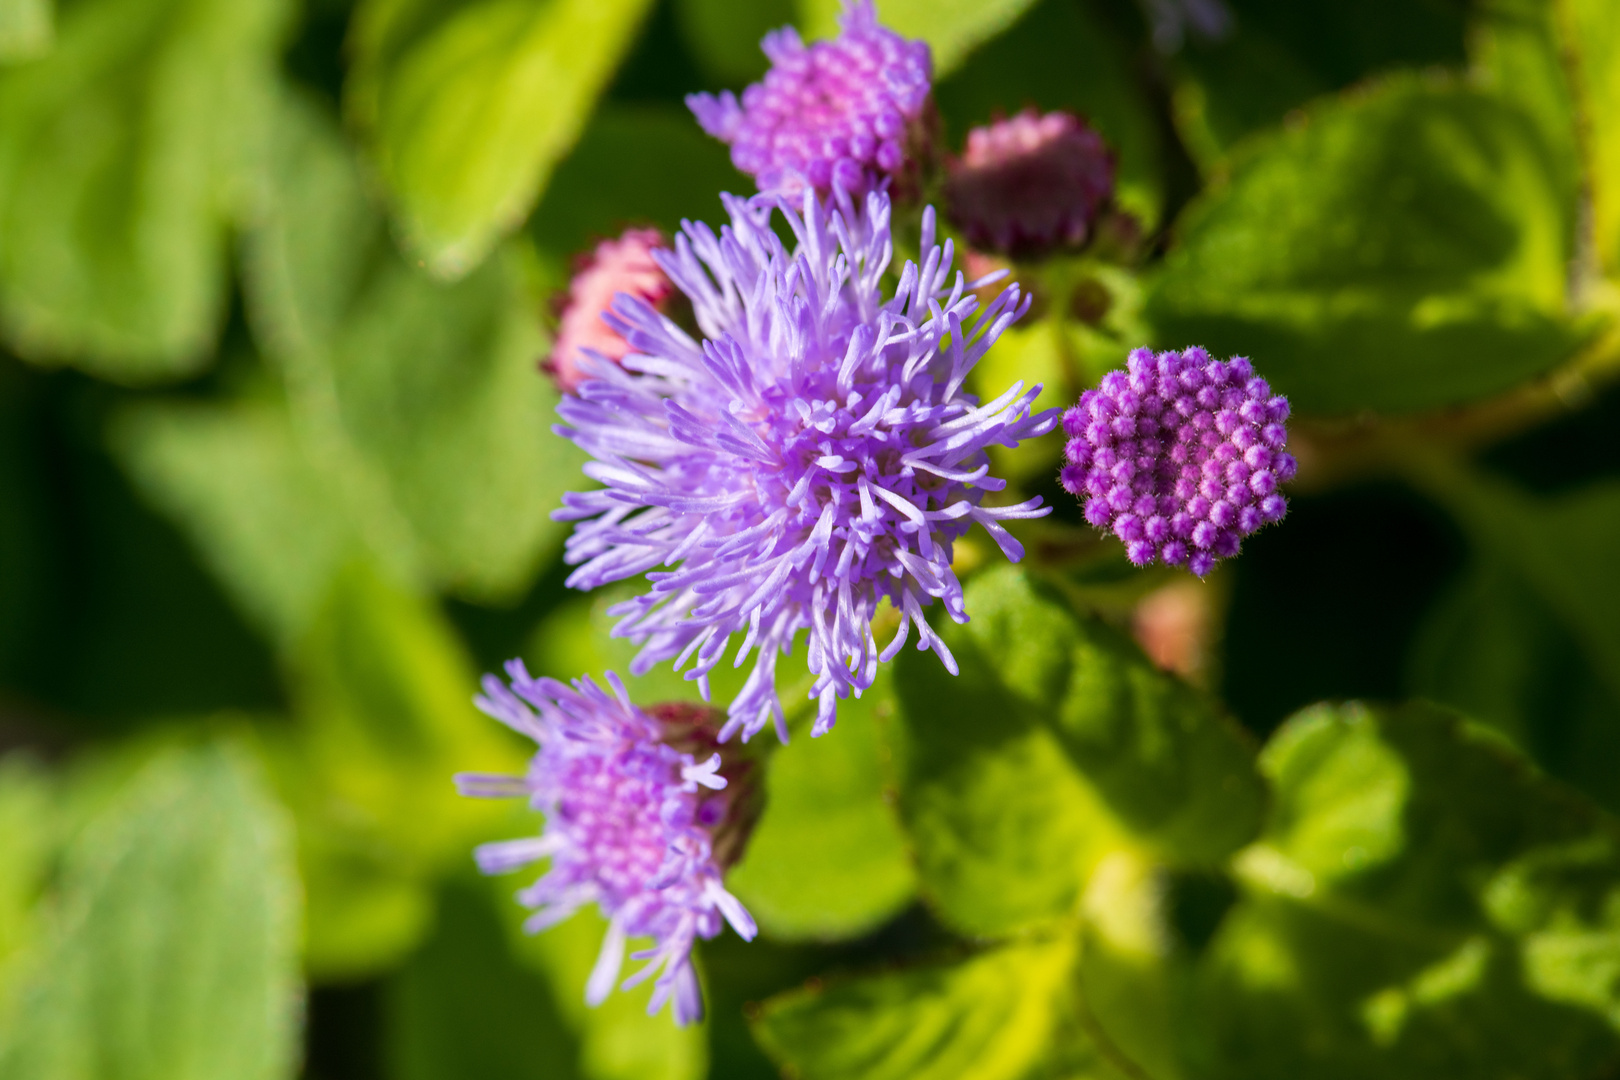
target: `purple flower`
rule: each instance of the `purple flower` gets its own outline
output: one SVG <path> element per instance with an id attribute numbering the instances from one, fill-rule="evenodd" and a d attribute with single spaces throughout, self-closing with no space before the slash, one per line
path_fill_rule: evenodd
<path id="1" fill-rule="evenodd" d="M 838 38 L 806 46 L 791 26 L 767 34 L 760 46 L 773 64 L 763 81 L 745 88 L 740 102 L 732 93 L 690 95 L 686 101 L 705 131 L 731 146 L 734 165 L 754 178 L 761 192 L 797 198 L 808 185 L 824 196 L 839 188 L 856 197 L 900 174 L 908 162 L 908 145 L 915 137 L 930 92 L 931 58 L 926 43 L 907 40 L 878 24 L 872 0 L 857 0 L 845 8 Z"/>
<path id="2" fill-rule="evenodd" d="M 1062 246 L 1078 246 L 1088 239 L 1095 216 L 1114 193 L 1114 159 L 1101 137 L 1076 116 L 1058 111 L 1042 115 L 1029 108 L 1015 117 L 969 131 L 964 155 L 950 164 L 946 187 L 947 211 L 969 242 L 979 249 L 1032 258 Z"/>
<path id="3" fill-rule="evenodd" d="M 650 1013 L 673 998 L 676 1022 L 683 1025 L 703 1017 L 703 1002 L 689 954 L 696 938 L 714 938 L 726 920 L 748 941 L 756 934 L 753 919 L 721 883 L 725 866 L 715 853 L 716 845 L 736 854 L 749 800 L 729 790 L 718 752 L 699 762 L 691 751 L 670 742 L 696 743 L 693 723 L 675 723 L 671 732 L 647 712 L 633 706 L 615 673 L 607 673 L 611 696 L 586 677 L 570 687 L 552 679 L 532 679 L 519 659 L 509 662 L 510 689 L 495 676 L 485 676 L 478 708 L 540 744 L 525 777 L 460 773 L 455 781 L 464 796 L 525 798 L 547 818 L 540 836 L 483 845 L 476 853 L 480 869 L 491 874 L 507 872 L 542 859 L 551 860 L 547 872 L 518 896 L 534 913 L 524 925 L 532 933 L 558 923 L 594 901 L 610 922 L 601 952 L 587 985 L 586 1002 L 599 1005 L 617 983 L 628 937 L 651 936 L 654 947 L 632 956 L 650 962 L 622 984 L 625 989 L 657 974 Z"/>
<path id="4" fill-rule="evenodd" d="M 1221 363 L 1196 346 L 1181 352 L 1132 351 L 1126 371 L 1112 371 L 1063 416 L 1068 463 L 1060 474 L 1064 488 L 1084 500 L 1087 521 L 1120 537 L 1133 564 L 1146 565 L 1161 557 L 1169 565 L 1185 565 L 1200 578 L 1212 569 L 1217 559 L 1237 554 L 1242 538 L 1285 515 L 1287 504 L 1277 487 L 1294 477 L 1296 461 L 1286 452 L 1288 401 L 1273 394 L 1244 357 Z"/>
<path id="5" fill-rule="evenodd" d="M 609 610 L 623 619 L 613 632 L 644 645 L 633 671 L 672 659 L 703 686 L 735 633 L 743 635 L 734 665 L 758 649 L 752 673 L 732 704 L 722 738 L 753 735 L 774 715 L 780 736 L 787 736 L 775 688 L 777 658 L 806 630 L 806 657 L 819 707 L 815 735 L 833 726 L 837 699 L 861 693 L 916 628 L 919 648 L 933 647 L 954 674 L 954 661 L 921 612 L 936 598 L 955 621 L 966 621 L 961 587 L 951 569 L 953 543 L 977 521 L 1015 561 L 1023 552 L 1001 522 L 1046 514 L 1038 498 L 1010 506 L 986 507 L 983 496 L 1006 485 L 988 474 L 987 446 L 1014 444 L 1055 428 L 1057 411 L 1029 415 L 1038 391 L 1018 383 L 987 405 L 961 390 L 971 368 L 1028 303 L 1012 285 L 982 310 L 961 274 L 951 275 L 952 246 L 935 247 L 933 210 L 922 215 L 923 265 L 905 264 L 894 297 L 884 300 L 881 283 L 891 256 L 888 196 L 871 192 L 862 213 L 831 212 L 807 191 L 802 216 L 780 207 L 798 246 L 790 253 L 772 229 L 769 200 L 724 198 L 733 222 L 717 236 L 706 226 L 687 223 L 672 252 L 656 254 L 673 283 L 689 297 L 705 340 L 697 341 L 644 302 L 622 294 L 607 317 L 635 349 L 618 368 L 603 365 L 557 408 L 569 426 L 557 428 L 596 458 L 585 471 L 605 489 L 567 495 L 558 519 L 580 521 L 566 548 L 573 587 L 589 588 L 647 573 L 651 590 Z M 880 652 L 870 624 L 885 597 L 900 614 L 895 638 Z"/>

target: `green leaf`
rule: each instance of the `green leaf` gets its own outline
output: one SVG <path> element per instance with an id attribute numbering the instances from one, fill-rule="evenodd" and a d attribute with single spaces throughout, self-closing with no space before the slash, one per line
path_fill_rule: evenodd
<path id="1" fill-rule="evenodd" d="M 112 430 L 114 448 L 145 497 L 184 528 L 206 562 L 246 614 L 272 641 L 293 641 L 306 630 L 341 566 L 367 549 L 340 492 L 300 445 L 283 410 L 268 402 L 225 407 L 175 404 L 142 405 L 118 417 Z"/>
<path id="2" fill-rule="evenodd" d="M 1245 895 L 1226 919 L 1202 961 L 1197 995 L 1189 1003 L 1191 1073 L 1213 1077 L 1507 1077 L 1591 1077 L 1620 1050 L 1615 1026 L 1620 930 L 1620 836 L 1612 821 L 1528 767 L 1500 738 L 1426 705 L 1383 711 L 1353 705 L 1307 709 L 1279 730 L 1261 757 L 1276 796 L 1263 838 L 1235 860 Z"/>
<path id="3" fill-rule="evenodd" d="M 1584 125 L 1586 178 L 1591 187 L 1593 236 L 1600 261 L 1611 277 L 1620 273 L 1620 14 L 1607 0 L 1571 0 L 1556 5 L 1563 32 L 1562 45 L 1568 54 L 1578 111 Z"/>
<path id="4" fill-rule="evenodd" d="M 803 735 L 772 753 L 768 766 L 765 808 L 740 864 L 727 876 L 727 887 L 744 902 L 765 933 L 773 938 L 834 940 L 854 938 L 877 928 L 912 900 L 917 882 L 897 820 L 885 800 L 886 776 L 877 726 L 879 713 L 892 713 L 894 706 L 885 678 L 860 700 L 843 703 L 836 731 L 817 739 Z"/>
<path id="5" fill-rule="evenodd" d="M 442 892 L 434 934 L 388 983 L 386 998 L 386 1051 L 392 1080 L 575 1080 L 577 1049 L 573 1035 L 560 1016 L 547 983 L 513 956 L 501 921 L 490 908 L 489 890 L 453 884 Z"/>
<path id="6" fill-rule="evenodd" d="M 562 264 L 601 238 L 618 234 L 628 224 L 651 224 L 671 234 L 685 218 L 718 224 L 722 216 L 721 191 L 749 193 L 753 183 L 733 168 L 725 145 L 703 133 L 687 112 L 661 106 L 609 104 L 600 109 L 569 156 L 561 162 L 529 225 L 529 232 L 542 252 Z"/>
<path id="7" fill-rule="evenodd" d="M 287 7 L 283 0 L 106 0 L 72 5 L 62 15 L 54 48 L 40 60 L 0 69 L 0 325 L 16 352 L 42 362 L 69 362 L 119 382 L 144 383 L 192 375 L 207 363 L 225 311 L 228 225 L 248 211 L 257 192 L 262 137 Z"/>
<path id="8" fill-rule="evenodd" d="M 1250 750 L 1239 734 L 1188 687 L 1154 668 L 1124 636 L 1095 620 L 1076 616 L 1057 594 L 1010 567 L 977 577 L 965 594 L 972 621 L 942 631 L 962 673 L 952 678 L 933 657 L 907 651 L 897 663 L 896 684 L 900 706 L 901 816 L 915 845 L 924 889 L 953 923 L 976 935 L 999 933 L 1073 912 L 1091 869 L 1113 849 L 1134 848 L 1176 864 L 1203 866 L 1218 862 L 1254 835 L 1263 799 Z"/>
<path id="9" fill-rule="evenodd" d="M 1179 228 L 1180 240 L 1149 292 L 1146 313 L 1164 344 L 1202 343 L 1219 353 L 1244 353 L 1302 411 L 1339 414 L 1371 409 L 1398 412 L 1438 407 L 1495 393 L 1566 360 L 1586 336 L 1567 316 L 1564 292 L 1574 217 L 1555 157 L 1525 113 L 1464 85 L 1397 77 L 1369 90 L 1313 109 L 1307 121 L 1249 147 L 1230 173 L 1191 208 Z"/>
<path id="10" fill-rule="evenodd" d="M 723 83 L 739 85 L 759 80 L 769 64 L 758 44 L 766 33 L 795 21 L 796 7 L 794 0 L 675 0 L 674 13 L 683 41 L 708 74 Z"/>
<path id="11" fill-rule="evenodd" d="M 445 867 L 470 864 L 473 845 L 499 836 L 508 816 L 502 804 L 461 798 L 452 785 L 452 774 L 462 771 L 522 772 L 525 748 L 472 705 L 477 680 L 455 634 L 431 604 L 386 582 L 361 562 L 339 574 L 309 633 L 296 651 L 291 666 L 298 724 L 292 731 L 264 733 L 265 749 L 284 797 L 298 817 L 301 860 L 309 892 L 308 968 L 322 976 L 349 977 L 377 971 L 411 948 L 425 928 L 430 909 L 423 890 Z"/>
<path id="12" fill-rule="evenodd" d="M 1620 540 L 1620 483 L 1602 482 L 1554 496 L 1536 496 L 1480 474 L 1458 472 L 1435 477 L 1434 493 L 1456 513 L 1478 549 L 1473 567 L 1431 618 L 1416 664 L 1416 688 L 1499 727 L 1540 764 L 1611 809 L 1620 809 L 1620 786 L 1604 763 L 1620 742 L 1620 574 L 1615 571 L 1612 552 Z"/>
<path id="13" fill-rule="evenodd" d="M 38 901 L 45 888 L 61 832 L 55 804 L 57 795 L 55 781 L 31 755 L 14 752 L 0 758 L 0 832 L 7 840 L 0 848 L 0 1030 L 4 1030 L 7 1010 L 13 996 L 13 991 L 26 962 L 27 949 L 39 932 Z"/>
<path id="14" fill-rule="evenodd" d="M 0 63 L 33 58 L 49 50 L 54 36 L 54 0 L 0 0 Z"/>
<path id="15" fill-rule="evenodd" d="M 1440 0 L 1365 0 L 1353 6 L 1306 9 L 1287 0 L 1237 0 L 1229 6 L 1234 17 L 1227 33 L 1213 42 L 1194 33 L 1175 57 L 1175 120 L 1185 142 L 1206 169 L 1216 167 L 1242 138 L 1283 122 L 1288 113 L 1320 95 L 1343 89 L 1380 72 L 1459 64 L 1463 59 L 1464 23 L 1462 7 Z"/>
<path id="16" fill-rule="evenodd" d="M 255 772 L 236 750 L 227 746 L 200 746 L 164 752 L 149 762 L 86 827 L 67 852 L 55 932 L 19 1004 L 17 1020 L 0 1039 L 0 1072 L 17 1080 L 96 1076 L 158 1080 L 274 1080 L 295 1075 L 301 1002 L 297 975 L 298 891 L 287 827 Z"/>
<path id="17" fill-rule="evenodd" d="M 511 900 L 512 882 L 503 879 L 495 886 L 508 917 L 510 935 L 517 953 L 549 979 L 554 999 L 579 1040 L 579 1075 L 587 1080 L 699 1080 L 709 1072 L 705 1025 L 677 1027 L 666 1010 L 655 1016 L 646 1012 L 653 988 L 650 980 L 629 991 L 615 990 L 599 1007 L 586 1007 L 583 991 L 598 955 L 608 923 L 591 906 L 561 924 L 536 935 L 525 935 L 520 928 L 526 911 Z M 630 939 L 631 952 L 651 946 L 650 939 Z"/>
<path id="18" fill-rule="evenodd" d="M 1490 90 L 1494 95 L 1519 107 L 1534 120 L 1546 144 L 1554 152 L 1567 204 L 1573 205 L 1578 197 L 1581 172 L 1575 105 L 1561 50 L 1554 3 L 1544 0 L 1490 0 L 1477 9 L 1469 40 L 1470 66 L 1478 84 Z"/>
<path id="19" fill-rule="evenodd" d="M 969 129 L 1024 106 L 1047 110 L 1063 109 L 1079 113 L 1102 134 L 1118 158 L 1116 200 L 1151 229 L 1158 224 L 1164 199 L 1162 152 L 1156 119 L 1128 61 L 1130 47 L 1085 4 L 1047 1 L 1034 6 L 1006 32 L 971 55 L 958 70 L 940 79 L 934 90 L 951 145 L 961 145 Z"/>
<path id="20" fill-rule="evenodd" d="M 383 237 L 381 222 L 336 131 L 307 104 L 292 102 L 282 109 L 274 190 L 269 211 L 248 244 L 247 283 L 256 332 L 285 375 L 292 409 L 312 452 L 326 464 L 373 550 L 391 554 L 391 566 L 418 562 L 418 572 L 437 585 L 478 601 L 508 601 L 528 586 L 544 560 L 560 546 L 566 527 L 549 520 L 564 491 L 583 482 L 578 470 L 584 455 L 549 430 L 556 393 L 535 368 L 544 346 L 517 252 L 504 250 L 457 284 L 438 284 L 397 258 Z"/>
<path id="21" fill-rule="evenodd" d="M 877 7 L 880 20 L 884 25 L 905 36 L 926 41 L 932 50 L 936 79 L 956 70 L 974 49 L 1007 30 L 1034 4 L 1034 0 L 879 0 Z M 844 0 L 799 0 L 803 26 L 808 39 L 830 37 L 838 33 L 838 20 Z"/>
<path id="22" fill-rule="evenodd" d="M 997 947 L 953 964 L 929 965 L 887 974 L 845 979 L 778 996 L 765 1004 L 754 1023 L 755 1036 L 771 1056 L 805 1080 L 949 1080 L 970 1076 L 980 1080 L 1017 1080 L 1053 1076 L 1106 1080 L 1132 1075 L 1118 1070 L 1088 1037 L 1071 983 L 1077 953 L 1072 938 L 1058 938 Z"/>
<path id="23" fill-rule="evenodd" d="M 649 0 L 479 0 L 470 4 L 443 0 L 366 0 L 357 12 L 352 36 L 354 63 L 346 90 L 348 110 L 367 134 L 378 169 L 392 197 L 406 245 L 439 276 L 458 277 L 479 264 L 499 237 L 527 216 L 555 164 L 571 146 L 649 6 Z"/>

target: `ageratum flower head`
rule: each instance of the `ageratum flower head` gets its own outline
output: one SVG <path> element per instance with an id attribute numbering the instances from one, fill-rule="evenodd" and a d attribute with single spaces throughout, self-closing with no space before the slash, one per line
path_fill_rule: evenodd
<path id="1" fill-rule="evenodd" d="M 839 189 L 858 196 L 903 172 L 931 91 L 931 57 L 926 43 L 906 40 L 878 23 L 872 0 L 857 0 L 845 9 L 838 38 L 806 46 L 791 26 L 767 34 L 760 46 L 773 64 L 763 81 L 745 88 L 740 101 L 731 93 L 691 95 L 686 101 L 704 130 L 731 146 L 732 161 L 739 170 L 754 177 L 761 192 L 796 197 L 808 186 L 825 196 Z"/>
<path id="2" fill-rule="evenodd" d="M 1068 463 L 1060 474 L 1064 488 L 1084 500 L 1087 521 L 1120 537 L 1133 564 L 1185 565 L 1199 577 L 1209 573 L 1218 558 L 1236 555 L 1242 539 L 1264 525 L 1281 519 L 1288 506 L 1277 487 L 1294 477 L 1296 462 L 1286 451 L 1289 404 L 1256 375 L 1246 357 L 1221 363 L 1196 346 L 1181 352 L 1132 351 L 1126 371 L 1111 372 L 1064 415 Z"/>
<path id="3" fill-rule="evenodd" d="M 614 632 L 644 645 L 634 671 L 671 659 L 704 681 L 737 635 L 736 667 L 757 649 L 751 676 L 732 703 L 723 738 L 740 730 L 746 740 L 775 716 L 779 734 L 787 736 L 775 688 L 777 662 L 802 631 L 819 707 L 814 734 L 833 726 L 837 699 L 864 690 L 915 629 L 919 648 L 932 647 L 954 673 L 954 660 L 924 619 L 923 608 L 938 599 L 953 620 L 966 621 L 961 587 L 951 568 L 954 542 L 978 522 L 1015 561 L 1023 552 L 1001 523 L 1046 514 L 1038 498 L 1008 506 L 985 506 L 985 496 L 1006 486 L 990 475 L 986 447 L 1015 444 L 1054 429 L 1057 411 L 1030 415 L 1038 389 L 1016 384 L 988 404 L 963 391 L 964 379 L 994 341 L 1028 306 L 1013 285 L 982 309 L 961 274 L 951 273 L 952 246 L 935 247 L 933 212 L 923 213 L 922 266 L 907 262 L 892 297 L 881 286 L 891 255 L 888 196 L 873 191 L 861 213 L 831 212 L 808 191 L 800 214 L 780 207 L 798 245 L 790 252 L 771 227 L 772 203 L 724 197 L 732 222 L 718 234 L 688 222 L 673 251 L 656 256 L 670 278 L 691 300 L 704 340 L 696 340 L 644 302 L 621 295 L 610 318 L 636 351 L 558 405 L 564 433 L 596 459 L 586 470 L 604 489 L 568 495 L 557 517 L 579 521 L 566 549 L 571 585 L 585 589 L 647 573 L 650 590 L 609 610 L 621 618 Z M 884 649 L 875 643 L 871 621 L 885 598 L 899 614 L 898 631 Z"/>
<path id="4" fill-rule="evenodd" d="M 1063 246 L 1077 246 L 1089 239 L 1095 218 L 1114 192 L 1114 158 L 1099 134 L 1073 114 L 1056 111 L 1042 115 L 1030 108 L 1013 117 L 970 130 L 962 157 L 950 163 L 946 184 L 947 210 L 969 243 L 980 249 L 1024 257 L 1037 257 Z"/>
<path id="5" fill-rule="evenodd" d="M 630 348 L 623 338 L 601 319 L 617 294 L 624 292 L 660 308 L 675 290 L 650 253 L 665 243 L 662 235 L 654 229 L 629 229 L 619 239 L 602 241 L 578 268 L 572 280 L 552 351 L 544 366 L 564 392 L 572 392 L 585 377 L 582 365 L 604 361 L 617 362 Z"/>
<path id="6" fill-rule="evenodd" d="M 534 912 L 525 925 L 531 933 L 553 925 L 593 902 L 610 921 L 602 949 L 587 985 L 587 1003 L 598 1005 L 617 983 L 628 938 L 652 937 L 654 946 L 631 957 L 649 962 L 622 984 L 626 988 L 657 975 L 650 1013 L 672 1000 L 676 1021 L 683 1025 L 703 1017 L 702 998 L 689 955 L 696 938 L 714 938 L 727 920 L 745 940 L 755 936 L 754 920 L 721 883 L 725 865 L 715 848 L 736 855 L 739 810 L 747 801 L 729 787 L 718 752 L 699 762 L 692 752 L 694 725 L 682 717 L 669 727 L 631 703 L 617 675 L 607 673 L 611 696 L 587 677 L 570 685 L 531 677 L 520 660 L 507 665 L 511 686 L 489 675 L 476 702 L 483 711 L 540 744 L 525 777 L 463 773 L 456 778 L 462 794 L 485 797 L 522 797 L 546 816 L 541 836 L 483 845 L 476 854 L 484 873 L 503 873 L 542 859 L 551 860 L 545 875 L 518 895 Z"/>

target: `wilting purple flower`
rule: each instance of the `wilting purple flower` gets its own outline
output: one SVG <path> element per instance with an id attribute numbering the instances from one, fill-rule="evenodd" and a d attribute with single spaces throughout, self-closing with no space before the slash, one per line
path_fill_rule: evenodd
<path id="1" fill-rule="evenodd" d="M 510 688 L 494 676 L 485 676 L 479 709 L 540 744 L 526 776 L 459 774 L 455 780 L 464 796 L 524 798 L 547 818 L 541 836 L 487 844 L 477 849 L 477 860 L 484 873 L 502 873 L 548 858 L 548 872 L 518 895 L 535 912 L 524 925 L 532 933 L 562 921 L 594 901 L 610 922 L 601 952 L 587 984 L 586 1002 L 599 1005 L 617 982 L 628 938 L 650 936 L 654 947 L 632 956 L 650 962 L 622 984 L 626 988 L 657 974 L 650 1013 L 672 998 L 676 1021 L 683 1025 L 703 1017 L 703 1001 L 689 955 L 696 938 L 714 938 L 727 920 L 745 940 L 755 936 L 754 920 L 722 884 L 723 863 L 715 854 L 716 843 L 736 821 L 739 801 L 728 788 L 718 752 L 701 761 L 671 741 L 691 743 L 692 724 L 676 724 L 672 733 L 647 712 L 633 706 L 615 673 L 607 673 L 611 696 L 586 677 L 570 687 L 552 679 L 532 679 L 520 660 L 507 664 Z M 722 846 L 735 853 L 738 844 L 723 838 Z"/>
<path id="2" fill-rule="evenodd" d="M 808 185 L 824 196 L 840 188 L 855 197 L 900 174 L 908 162 L 908 144 L 914 139 L 930 93 L 931 59 L 926 43 L 907 40 L 878 24 L 872 0 L 857 0 L 845 8 L 838 38 L 806 46 L 791 26 L 768 33 L 760 45 L 773 64 L 763 81 L 745 88 L 740 102 L 732 93 L 690 95 L 686 101 L 705 131 L 731 146 L 732 161 L 739 170 L 754 177 L 761 192 L 797 198 Z"/>
<path id="3" fill-rule="evenodd" d="M 1030 108 L 1017 116 L 969 131 L 964 155 L 950 164 L 946 185 L 948 215 L 974 247 L 1024 257 L 1039 256 L 1061 246 L 1076 246 L 1086 241 L 1098 212 L 1114 193 L 1114 159 L 1100 135 L 1070 113 L 1054 112 L 1041 115 Z"/>
<path id="4" fill-rule="evenodd" d="M 1221 363 L 1196 346 L 1181 352 L 1132 351 L 1126 371 L 1112 371 L 1063 416 L 1068 463 L 1061 473 L 1062 486 L 1085 501 L 1086 520 L 1124 540 L 1130 561 L 1141 566 L 1162 558 L 1169 565 L 1186 565 L 1198 577 L 1209 573 L 1217 559 L 1237 554 L 1242 538 L 1285 515 L 1287 504 L 1277 487 L 1293 477 L 1297 463 L 1286 451 L 1287 399 L 1274 395 L 1244 357 Z"/>
<path id="5" fill-rule="evenodd" d="M 636 350 L 557 406 L 569 426 L 557 428 L 597 459 L 585 471 L 605 489 L 567 495 L 558 519 L 580 521 L 567 546 L 571 585 L 586 589 L 649 572 L 650 591 L 609 610 L 623 619 L 613 633 L 644 644 L 632 670 L 673 659 L 703 684 L 738 632 L 737 667 L 757 648 L 752 674 L 732 703 L 723 736 L 755 734 L 774 714 L 780 735 L 787 736 L 775 689 L 777 657 L 807 630 L 807 661 L 819 706 L 815 735 L 833 726 L 837 700 L 870 687 L 879 663 L 899 652 L 912 627 L 954 673 L 954 660 L 924 619 L 922 608 L 937 597 L 954 620 L 966 621 L 961 587 L 951 569 L 953 542 L 979 522 L 1014 561 L 1023 553 L 1001 522 L 1046 514 L 1036 498 L 1013 506 L 985 507 L 983 497 L 1006 486 L 988 474 L 987 446 L 1011 445 L 1054 429 L 1057 411 L 1029 415 L 1039 387 L 1025 392 L 1020 382 L 986 405 L 961 390 L 969 370 L 1028 304 L 1012 285 L 982 310 L 961 274 L 951 275 L 952 244 L 935 247 L 932 209 L 922 215 L 922 267 L 907 262 L 892 299 L 883 300 L 882 279 L 891 257 L 888 196 L 871 192 L 862 213 L 831 212 L 807 191 L 802 216 L 780 207 L 798 243 L 790 253 L 772 229 L 769 201 L 725 198 L 732 221 L 717 237 L 707 226 L 687 224 L 673 251 L 656 256 L 671 279 L 690 299 L 705 340 L 698 342 L 642 301 L 620 295 L 609 318 Z M 899 631 L 880 652 L 870 622 L 884 597 L 899 611 Z"/>

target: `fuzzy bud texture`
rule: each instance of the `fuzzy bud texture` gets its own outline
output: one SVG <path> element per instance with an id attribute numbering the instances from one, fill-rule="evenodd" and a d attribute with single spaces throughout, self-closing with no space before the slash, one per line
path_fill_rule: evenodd
<path id="1" fill-rule="evenodd" d="M 1286 452 L 1288 401 L 1272 393 L 1245 357 L 1215 362 L 1201 347 L 1155 354 L 1144 348 L 1130 353 L 1127 370 L 1111 372 L 1064 415 L 1067 461 L 1060 477 L 1065 488 L 1084 500 L 1086 520 L 1123 540 L 1132 563 L 1145 566 L 1158 559 L 1205 576 L 1220 558 L 1236 555 L 1243 537 L 1285 515 L 1287 504 L 1277 487 L 1294 477 L 1296 461 Z"/>
<path id="2" fill-rule="evenodd" d="M 1010 119 L 970 130 L 964 154 L 950 166 L 946 190 L 948 213 L 973 246 L 1020 257 L 1035 257 L 1065 246 L 1079 246 L 1089 238 L 1095 217 L 1114 194 L 1114 158 L 1099 134 L 1070 113 L 1054 112 L 1041 115 L 1031 108 Z"/>
<path id="3" fill-rule="evenodd" d="M 859 0 L 845 9 L 838 38 L 806 46 L 791 26 L 768 33 L 760 45 L 773 65 L 762 81 L 745 88 L 740 101 L 732 93 L 691 95 L 686 101 L 704 130 L 731 146 L 732 161 L 739 170 L 754 177 L 760 191 L 796 199 L 807 186 L 825 196 L 839 189 L 857 197 L 901 173 L 907 162 L 907 148 L 925 108 L 931 85 L 931 57 L 926 43 L 907 40 L 878 24 L 872 0 Z"/>
<path id="4" fill-rule="evenodd" d="M 933 211 L 922 218 L 923 265 L 905 264 L 892 297 L 884 299 L 882 282 L 891 257 L 888 196 L 873 191 L 861 212 L 832 211 L 807 191 L 801 215 L 779 206 L 798 245 L 789 252 L 771 226 L 772 204 L 725 197 L 732 223 L 717 236 L 704 224 L 686 224 L 673 253 L 657 253 L 668 275 L 689 298 L 705 340 L 696 341 L 644 303 L 622 296 L 610 317 L 636 351 L 558 406 L 566 434 L 596 460 L 585 469 L 604 489 L 567 495 L 559 519 L 580 521 L 566 549 L 571 586 L 587 589 L 647 573 L 650 591 L 609 609 L 621 619 L 614 632 L 644 645 L 633 671 L 672 659 L 702 685 L 738 633 L 737 667 L 758 649 L 750 677 L 731 704 L 723 736 L 756 734 L 774 715 L 779 735 L 787 736 L 775 688 L 777 660 L 804 630 L 818 713 L 813 734 L 833 726 L 837 699 L 863 692 L 915 629 L 919 648 L 933 647 L 953 673 L 955 662 L 922 613 L 937 598 L 953 619 L 966 621 L 961 587 L 951 568 L 954 541 L 978 522 L 1015 561 L 1023 552 L 1001 523 L 1046 514 L 1038 498 L 1011 506 L 984 506 L 984 496 L 1006 485 L 989 474 L 988 446 L 1013 445 L 1056 427 L 1057 410 L 1030 416 L 1038 389 L 1016 384 L 988 404 L 962 390 L 968 372 L 1028 304 L 1011 285 L 983 309 L 961 274 L 952 275 L 952 246 L 935 247 Z M 870 624 L 884 598 L 900 613 L 896 637 L 880 650 Z"/>
<path id="5" fill-rule="evenodd" d="M 610 923 L 600 954 L 587 985 L 586 1002 L 599 1005 L 617 984 L 628 938 L 650 936 L 654 946 L 631 957 L 649 963 L 622 983 L 624 989 L 657 975 L 650 1013 L 672 1000 L 676 1021 L 683 1025 L 703 1017 L 702 998 L 689 954 L 696 939 L 716 937 L 727 920 L 745 940 L 755 936 L 754 920 L 722 884 L 723 869 L 712 850 L 712 832 L 727 819 L 729 795 L 718 752 L 701 762 L 665 742 L 659 721 L 631 704 L 621 681 L 609 671 L 610 696 L 587 677 L 570 685 L 531 677 L 520 660 L 507 664 L 511 687 L 491 675 L 485 678 L 478 708 L 540 744 L 525 777 L 464 773 L 455 778 L 462 794 L 479 797 L 521 797 L 546 816 L 544 831 L 538 836 L 483 845 L 476 858 L 484 873 L 504 873 L 542 859 L 551 860 L 547 872 L 518 896 L 534 913 L 525 926 L 532 933 L 562 921 L 594 901 Z"/>
<path id="6" fill-rule="evenodd" d="M 629 345 L 620 334 L 605 323 L 602 317 L 620 292 L 635 297 L 659 308 L 673 293 L 673 286 L 653 258 L 651 253 L 665 243 L 662 234 L 652 229 L 629 229 L 619 239 L 603 241 L 577 271 L 571 283 L 551 355 L 545 365 L 562 391 L 572 393 L 588 375 L 587 369 L 602 361 L 617 362 L 629 351 Z"/>

